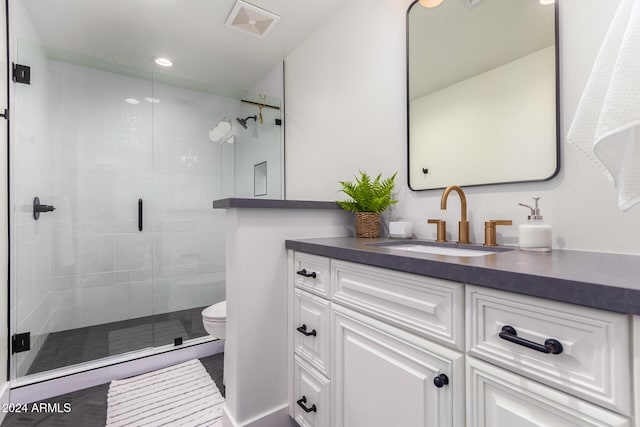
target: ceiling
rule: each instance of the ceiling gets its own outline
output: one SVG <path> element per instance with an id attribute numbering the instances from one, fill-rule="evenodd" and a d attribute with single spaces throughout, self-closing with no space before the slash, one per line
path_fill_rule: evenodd
<path id="1" fill-rule="evenodd" d="M 470 77 L 480 74 L 554 44 L 555 36 L 554 5 L 541 5 L 539 0 L 482 0 L 473 7 L 468 7 L 465 0 L 446 0 L 440 6 L 430 9 L 425 8 L 416 3 L 411 9 L 409 16 L 409 52 L 410 98 L 415 99 Z"/>
<path id="2" fill-rule="evenodd" d="M 204 83 L 236 89 L 249 89 L 283 59 L 348 0 L 254 0 L 249 3 L 280 16 L 280 22 L 264 40 L 224 26 L 226 19 L 235 4 L 234 0 L 23 0 L 44 45 L 145 70 L 160 69 L 152 60 L 159 55 L 169 58 L 174 62 L 174 67 L 162 71 Z"/>

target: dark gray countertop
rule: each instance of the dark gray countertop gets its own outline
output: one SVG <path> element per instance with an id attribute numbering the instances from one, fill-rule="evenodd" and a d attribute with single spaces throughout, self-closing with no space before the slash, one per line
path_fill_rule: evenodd
<path id="1" fill-rule="evenodd" d="M 527 252 L 516 249 L 480 257 L 459 257 L 408 252 L 390 248 L 371 246 L 376 243 L 398 241 L 397 239 L 359 239 L 352 237 L 286 240 L 286 248 L 317 255 L 374 266 L 477 285 L 622 313 L 640 315 L 640 256 L 578 251 L 556 250 L 550 253 Z M 450 246 L 468 248 L 470 245 L 454 245 Z M 403 241 L 411 244 L 412 239 Z"/>
<path id="2" fill-rule="evenodd" d="M 335 202 L 325 201 L 289 200 L 264 199 L 244 198 L 228 198 L 213 201 L 213 208 L 216 209 L 239 208 L 255 208 L 259 209 L 263 208 L 274 209 L 341 209 L 339 205 Z"/>

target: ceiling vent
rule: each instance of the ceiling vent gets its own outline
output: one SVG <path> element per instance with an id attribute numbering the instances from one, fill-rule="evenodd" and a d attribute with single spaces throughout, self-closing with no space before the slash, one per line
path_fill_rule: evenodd
<path id="1" fill-rule="evenodd" d="M 272 13 L 240 0 L 238 0 L 229 15 L 225 23 L 226 26 L 254 36 L 263 39 L 270 33 L 279 21 L 280 17 Z"/>

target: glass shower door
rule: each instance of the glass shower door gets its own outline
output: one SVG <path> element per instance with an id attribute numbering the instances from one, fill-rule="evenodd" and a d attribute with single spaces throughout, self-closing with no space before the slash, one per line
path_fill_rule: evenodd
<path id="1" fill-rule="evenodd" d="M 18 61 L 31 67 L 31 84 L 15 84 L 15 127 L 12 140 L 11 174 L 12 232 L 11 316 L 13 333 L 30 333 L 30 349 L 16 354 L 12 360 L 13 378 L 55 369 L 153 346 L 153 326 L 143 326 L 136 320 L 153 314 L 153 251 L 151 227 L 146 224 L 145 204 L 150 197 L 153 182 L 152 163 L 152 104 L 144 99 L 152 96 L 151 76 L 110 65 L 98 67 L 93 63 L 44 48 L 36 43 L 21 40 L 18 44 Z M 37 195 L 42 204 L 53 206 L 55 210 L 41 213 L 37 220 L 33 215 L 33 200 Z"/>
<path id="2" fill-rule="evenodd" d="M 210 208 L 212 201 L 221 198 L 222 177 L 220 167 L 224 145 L 209 138 L 210 131 L 222 120 L 229 120 L 238 110 L 239 101 L 217 95 L 204 85 L 159 73 L 154 73 L 154 113 L 153 117 L 154 139 L 154 170 L 155 190 L 150 218 L 154 228 L 154 308 L 157 319 L 154 329 L 154 346 L 158 347 L 207 336 L 203 326 L 202 309 L 225 299 L 225 251 L 224 212 Z"/>

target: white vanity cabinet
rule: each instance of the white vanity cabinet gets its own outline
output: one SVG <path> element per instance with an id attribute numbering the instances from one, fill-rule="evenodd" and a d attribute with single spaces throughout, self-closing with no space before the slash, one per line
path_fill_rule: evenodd
<path id="1" fill-rule="evenodd" d="M 471 285 L 296 252 L 289 250 L 290 280 L 290 415 L 302 426 L 361 427 L 415 426 L 426 427 L 632 426 L 640 427 L 636 416 L 639 362 L 634 360 L 631 336 L 640 334 L 640 321 L 635 322 L 638 330 L 631 328 L 631 316 Z"/>
<path id="2" fill-rule="evenodd" d="M 464 427 L 464 314 L 464 286 L 458 283 L 403 273 L 290 251 L 289 255 L 290 277 L 290 364 L 291 370 L 290 415 L 302 426 L 363 427 L 413 426 Z"/>

